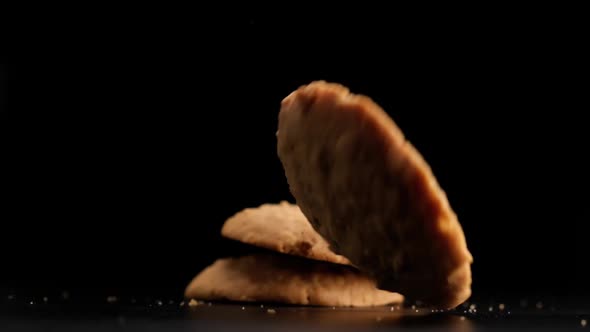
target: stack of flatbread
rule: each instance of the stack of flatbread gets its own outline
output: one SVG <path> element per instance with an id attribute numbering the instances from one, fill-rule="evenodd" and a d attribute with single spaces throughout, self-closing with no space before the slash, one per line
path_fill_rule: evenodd
<path id="1" fill-rule="evenodd" d="M 347 259 L 331 251 L 327 242 L 312 227 L 297 205 L 283 201 L 278 204 L 265 204 L 256 208 L 247 208 L 228 219 L 223 226 L 222 235 L 228 238 L 270 250 L 268 253 L 259 253 L 236 258 L 219 259 L 196 276 L 186 289 L 186 297 L 206 300 L 226 300 L 271 302 L 302 305 L 331 306 L 370 306 L 402 303 L 403 297 L 399 294 L 377 289 L 374 280 L 352 267 Z"/>
<path id="2" fill-rule="evenodd" d="M 368 97 L 351 93 L 345 86 L 317 80 L 299 88 L 282 101 L 277 132 L 277 151 L 296 204 L 284 202 L 246 209 L 227 219 L 221 231 L 225 237 L 276 252 L 221 259 L 205 269 L 186 287 L 186 297 L 207 300 L 261 301 L 305 305 L 338 306 L 371 306 L 400 303 L 405 299 L 418 300 L 431 307 L 443 309 L 454 308 L 471 296 L 471 256 L 460 224 L 432 171 L 420 154 L 408 141 L 392 119 Z"/>

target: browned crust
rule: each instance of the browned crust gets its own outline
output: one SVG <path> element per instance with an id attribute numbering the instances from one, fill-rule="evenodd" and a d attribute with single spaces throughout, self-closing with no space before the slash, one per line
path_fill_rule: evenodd
<path id="1" fill-rule="evenodd" d="M 246 208 L 227 219 L 222 228 L 221 234 L 225 237 L 248 244 L 287 254 L 339 264 L 350 264 L 348 259 L 335 253 L 329 248 L 329 244 L 312 227 L 297 205 L 283 201 L 278 204 L 264 204 L 255 208 Z"/>
<path id="2" fill-rule="evenodd" d="M 329 242 L 336 252 L 345 256 L 355 265 L 377 278 L 380 286 L 385 289 L 399 291 L 409 297 L 419 299 L 434 306 L 446 308 L 454 307 L 467 299 L 470 295 L 472 257 L 468 250 L 463 232 L 457 218 L 429 166 L 420 154 L 405 138 L 402 132 L 382 108 L 366 96 L 351 94 L 348 89 L 338 84 L 317 81 L 299 88 L 283 100 L 279 116 L 278 151 L 292 193 L 301 209 L 317 231 Z M 337 161 L 330 165 L 330 158 Z M 349 156 L 348 160 L 342 159 L 344 155 Z"/>
<path id="3" fill-rule="evenodd" d="M 185 289 L 185 297 L 203 300 L 223 300 L 253 302 L 271 302 L 301 305 L 356 307 L 376 306 L 400 303 L 404 300 L 402 295 L 377 289 L 373 280 L 350 267 L 311 260 L 307 260 L 292 256 L 276 254 L 260 254 L 234 258 L 219 259 L 196 276 Z"/>

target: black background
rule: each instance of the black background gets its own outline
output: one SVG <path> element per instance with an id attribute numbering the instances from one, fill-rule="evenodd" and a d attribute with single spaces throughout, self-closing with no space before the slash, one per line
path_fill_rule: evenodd
<path id="1" fill-rule="evenodd" d="M 582 226 L 588 219 L 585 155 L 588 139 L 583 111 L 577 100 L 582 94 L 576 62 L 578 44 L 572 37 L 578 22 L 559 19 L 559 13 L 500 15 L 480 11 L 453 16 L 397 13 L 388 18 L 360 14 L 341 19 L 301 16 L 292 19 L 255 14 L 206 20 L 207 12 L 194 17 L 179 10 L 172 15 L 154 12 L 149 16 L 125 14 L 108 20 L 80 16 L 75 22 L 40 24 L 20 35 L 25 26 L 17 26 L 13 51 L 0 66 L 1 89 L 0 258 L 0 289 L 37 293 L 67 289 L 78 294 L 166 294 L 179 297 L 186 283 L 212 260 L 244 249 L 218 236 L 224 219 L 244 208 L 291 198 L 276 152 L 275 134 L 280 100 L 298 86 L 320 78 L 348 85 L 353 92 L 367 94 L 384 107 L 429 162 L 460 219 L 474 258 L 474 293 L 541 294 L 588 294 L 586 233 Z"/>

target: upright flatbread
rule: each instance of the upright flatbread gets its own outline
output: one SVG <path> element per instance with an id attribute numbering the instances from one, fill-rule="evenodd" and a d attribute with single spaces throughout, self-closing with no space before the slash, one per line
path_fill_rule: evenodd
<path id="1" fill-rule="evenodd" d="M 347 258 L 336 254 L 329 248 L 329 244 L 312 227 L 297 205 L 283 201 L 278 204 L 264 204 L 256 208 L 247 208 L 235 214 L 226 221 L 222 228 L 222 235 L 233 240 L 283 253 L 318 260 L 341 264 L 350 264 Z"/>
<path id="2" fill-rule="evenodd" d="M 219 259 L 196 276 L 186 288 L 185 297 L 203 300 L 224 300 L 254 302 L 268 302 L 299 305 L 362 307 L 401 303 L 404 299 L 402 295 L 377 289 L 373 280 L 351 267 L 312 260 L 305 259 L 293 256 L 276 254 L 258 254 L 243 257 Z"/>
<path id="3" fill-rule="evenodd" d="M 471 255 L 467 248 L 465 237 L 459 222 L 430 168 L 418 151 L 409 143 L 392 119 L 375 103 L 367 97 L 350 93 L 346 87 L 318 80 L 296 90 L 282 101 L 278 129 L 278 151 L 291 191 L 302 211 L 313 226 L 329 243 L 335 252 L 346 257 L 356 266 L 377 279 L 380 288 L 400 292 L 409 299 L 420 300 L 434 307 L 452 308 L 465 301 L 471 295 Z"/>

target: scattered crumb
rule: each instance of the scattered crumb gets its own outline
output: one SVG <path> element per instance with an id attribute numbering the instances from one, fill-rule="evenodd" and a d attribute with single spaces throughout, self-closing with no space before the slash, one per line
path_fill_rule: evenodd
<path id="1" fill-rule="evenodd" d="M 395 307 L 391 306 L 390 309 L 390 311 L 394 311 L 395 309 Z"/>
<path id="2" fill-rule="evenodd" d="M 416 307 L 417 306 L 413 305 L 411 307 L 412 310 L 416 309 Z"/>
<path id="3" fill-rule="evenodd" d="M 465 316 L 461 316 L 460 319 L 460 320 L 464 321 L 465 320 Z"/>
<path id="4" fill-rule="evenodd" d="M 272 314 L 276 314 L 276 310 L 272 309 L 267 309 L 267 313 Z"/>
<path id="5" fill-rule="evenodd" d="M 475 310 L 477 308 L 476 304 L 471 304 L 469 307 L 470 310 Z"/>
<path id="6" fill-rule="evenodd" d="M 543 303 L 540 301 L 536 303 L 536 308 L 538 309 L 542 309 L 543 307 Z"/>
<path id="7" fill-rule="evenodd" d="M 109 303 L 114 303 L 118 301 L 116 300 L 118 300 L 116 296 L 108 296 L 106 300 Z"/>
<path id="8" fill-rule="evenodd" d="M 184 301 L 181 301 L 179 304 L 180 307 L 183 307 L 185 303 Z"/>
<path id="9" fill-rule="evenodd" d="M 586 319 L 582 319 L 580 322 L 580 323 L 582 327 L 586 327 L 587 323 L 587 320 Z"/>
<path id="10" fill-rule="evenodd" d="M 261 303 L 260 308 L 264 308 L 264 305 L 262 304 Z"/>
<path id="11" fill-rule="evenodd" d="M 34 301 L 30 301 L 29 303 L 30 305 L 34 305 Z"/>
<path id="12" fill-rule="evenodd" d="M 493 306 L 490 306 L 488 309 L 489 312 L 492 312 L 493 310 Z"/>
<path id="13" fill-rule="evenodd" d="M 417 309 L 414 311 L 417 313 L 420 311 Z"/>
<path id="14" fill-rule="evenodd" d="M 158 306 L 162 306 L 163 304 L 164 303 L 160 300 L 157 300 L 156 303 Z"/>
<path id="15" fill-rule="evenodd" d="M 48 302 L 48 297 L 43 297 L 43 302 L 46 303 Z"/>
<path id="16" fill-rule="evenodd" d="M 505 304 L 501 303 L 498 305 L 499 310 L 501 310 L 501 311 L 505 309 Z"/>
<path id="17" fill-rule="evenodd" d="M 191 299 L 188 304 L 188 306 L 193 307 L 198 306 L 199 304 L 199 302 L 194 299 Z"/>
<path id="18" fill-rule="evenodd" d="M 241 310 L 245 310 L 245 307 L 243 306 L 242 305 Z"/>

